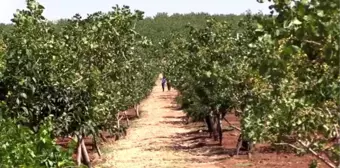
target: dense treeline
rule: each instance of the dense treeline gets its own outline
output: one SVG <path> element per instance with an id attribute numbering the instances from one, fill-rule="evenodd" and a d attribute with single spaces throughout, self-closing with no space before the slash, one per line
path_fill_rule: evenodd
<path id="1" fill-rule="evenodd" d="M 274 145 L 286 145 L 292 147 L 299 153 L 311 153 L 330 167 L 335 168 L 339 166 L 340 150 L 339 140 L 340 142 L 339 109 L 340 82 L 339 67 L 339 16 L 340 12 L 339 3 L 335 1 L 327 1 L 316 0 L 312 1 L 275 1 L 271 8 L 278 14 L 270 17 L 261 14 L 244 16 L 236 25 L 244 30 L 235 34 L 233 27 L 234 23 L 217 21 L 213 19 L 208 20 L 203 28 L 188 27 L 189 34 L 175 35 L 163 42 L 163 49 L 160 53 L 165 57 L 164 66 L 164 72 L 171 82 L 181 93 L 179 101 L 189 117 L 199 120 L 205 120 L 214 138 L 222 140 L 222 121 L 226 113 L 234 111 L 240 116 L 241 124 L 241 130 L 240 141 L 244 147 L 248 147 L 253 142 L 270 142 Z M 237 148 L 242 147 L 239 143 Z"/>
<path id="2" fill-rule="evenodd" d="M 184 28 L 189 25 L 199 28 L 205 27 L 205 21 L 209 18 L 214 18 L 220 21 L 227 21 L 231 23 L 237 23 L 237 21 L 241 19 L 244 15 L 212 15 L 205 13 L 176 14 L 170 15 L 166 13 L 159 13 L 154 17 L 150 18 L 150 17 L 146 18 L 143 20 L 138 22 L 137 26 L 137 30 L 142 34 L 150 38 L 156 43 L 160 42 L 164 39 L 170 38 L 172 34 L 181 34 L 189 32 Z M 236 24 L 233 25 L 234 30 L 236 30 Z"/>
<path id="3" fill-rule="evenodd" d="M 55 138 L 69 136 L 74 137 L 77 149 L 77 160 L 78 164 L 82 162 L 90 166 L 90 162 L 84 142 L 85 137 L 92 136 L 96 144 L 102 130 L 118 135 L 126 129 L 118 124 L 119 112 L 138 106 L 139 102 L 149 94 L 159 73 L 157 59 L 151 53 L 151 42 L 143 36 L 136 32 L 135 27 L 136 22 L 143 18 L 143 13 L 139 11 L 131 12 L 128 6 L 118 7 L 107 13 L 98 12 L 83 18 L 78 15 L 66 20 L 64 25 L 58 26 L 46 20 L 42 14 L 44 7 L 33 0 L 27 0 L 27 9 L 17 12 L 13 20 L 13 25 L 3 33 L 1 56 L 3 64 L 2 69 L 2 94 L 6 94 L 1 105 L 1 116 L 0 124 L 3 131 L 0 141 L 1 145 L 0 160 L 1 167 L 65 167 L 73 164 L 70 157 L 75 147 L 71 148 L 70 152 L 65 151 L 56 145 Z"/>
<path id="4" fill-rule="evenodd" d="M 136 31 L 142 35 L 147 37 L 151 40 L 156 44 L 162 40 L 170 38 L 171 34 L 178 33 L 182 34 L 189 32 L 184 28 L 188 25 L 195 26 L 193 27 L 201 28 L 205 25 L 205 21 L 209 18 L 214 18 L 219 21 L 227 21 L 231 23 L 236 23 L 233 25 L 233 29 L 236 30 L 239 28 L 236 24 L 239 20 L 245 16 L 245 14 L 241 15 L 211 15 L 207 13 L 200 13 L 180 14 L 176 14 L 170 15 L 166 13 L 159 13 L 153 17 L 147 17 L 142 20 L 139 20 L 136 24 Z M 59 31 L 69 23 L 67 19 L 61 19 L 53 22 L 48 22 L 56 29 L 54 30 Z M 7 33 L 14 27 L 10 24 L 0 24 L 0 32 Z"/>

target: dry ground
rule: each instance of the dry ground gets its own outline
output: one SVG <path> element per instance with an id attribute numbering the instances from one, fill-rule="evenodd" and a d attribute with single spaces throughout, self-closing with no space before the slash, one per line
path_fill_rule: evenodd
<path id="1" fill-rule="evenodd" d="M 141 109 L 142 115 L 140 119 L 133 121 L 126 137 L 120 140 L 110 144 L 106 144 L 102 147 L 103 157 L 103 161 L 96 164 L 95 168 L 193 168 L 191 167 L 200 168 L 240 168 L 244 167 L 257 168 L 307 168 L 312 157 L 308 156 L 302 157 L 298 157 L 293 154 L 280 154 L 260 148 L 257 149 L 252 160 L 248 160 L 246 156 L 232 156 L 234 152 L 237 138 L 239 132 L 233 131 L 228 131 L 224 132 L 224 139 L 222 147 L 217 145 L 217 143 L 208 138 L 208 133 L 204 132 L 205 127 L 203 123 L 193 123 L 186 125 L 183 120 L 185 115 L 182 111 L 176 110 L 176 105 L 174 101 L 177 94 L 174 90 L 162 92 L 161 86 L 158 84 L 153 90 L 151 94 L 141 105 Z M 236 126 L 239 121 L 231 116 L 227 116 Z"/>

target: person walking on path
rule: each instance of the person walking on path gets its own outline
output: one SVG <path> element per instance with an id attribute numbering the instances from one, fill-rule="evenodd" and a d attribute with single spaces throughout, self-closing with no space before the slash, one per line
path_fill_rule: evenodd
<path id="1" fill-rule="evenodd" d="M 162 81 L 162 89 L 164 93 L 165 85 L 167 82 L 166 78 L 167 77 L 163 76 Z"/>

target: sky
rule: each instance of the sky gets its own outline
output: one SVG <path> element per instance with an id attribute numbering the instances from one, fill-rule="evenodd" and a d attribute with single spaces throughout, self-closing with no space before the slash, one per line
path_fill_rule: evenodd
<path id="1" fill-rule="evenodd" d="M 128 5 L 132 9 L 137 9 L 145 12 L 145 16 L 155 16 L 159 12 L 167 12 L 168 14 L 179 13 L 202 12 L 213 14 L 231 14 L 229 13 L 238 14 L 243 13 L 248 9 L 254 12 L 262 11 L 265 13 L 269 13 L 268 4 L 261 4 L 254 0 L 39 0 L 37 1 L 45 7 L 44 16 L 50 20 L 57 20 L 61 18 L 71 18 L 74 14 L 78 13 L 85 17 L 89 13 L 93 13 L 99 11 L 108 12 L 111 8 L 117 4 L 121 6 L 124 5 Z M 0 0 L 0 23 L 9 23 L 17 9 L 25 9 L 26 5 L 26 0 Z"/>

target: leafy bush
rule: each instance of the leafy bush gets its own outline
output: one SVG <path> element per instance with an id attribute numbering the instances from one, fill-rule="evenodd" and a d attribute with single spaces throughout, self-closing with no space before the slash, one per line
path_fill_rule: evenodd
<path id="1" fill-rule="evenodd" d="M 65 150 L 58 146 L 53 138 L 51 138 L 51 134 L 53 129 L 51 122 L 47 122 L 41 126 L 39 130 L 35 133 L 30 129 L 28 127 L 17 125 L 14 120 L 10 120 L 0 119 L 0 132 L 1 130 L 0 139 L 0 168 L 15 168 L 19 167 L 28 168 L 42 168 L 44 167 L 53 168 L 71 166 L 75 164 L 72 160 L 72 156 L 73 150 Z"/>

